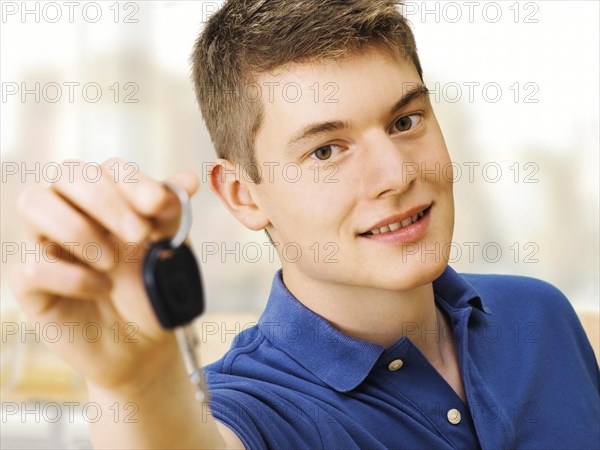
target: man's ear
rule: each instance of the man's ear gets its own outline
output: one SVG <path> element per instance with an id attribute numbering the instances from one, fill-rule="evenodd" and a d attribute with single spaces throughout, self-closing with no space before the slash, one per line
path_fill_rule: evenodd
<path id="1" fill-rule="evenodd" d="M 231 161 L 219 158 L 214 163 L 210 171 L 210 186 L 230 212 L 244 225 L 251 230 L 257 231 L 266 228 L 269 223 L 268 219 L 260 208 L 255 202 L 253 198 L 252 193 L 248 186 L 249 182 L 244 180 L 240 182 L 241 174 L 236 171 L 237 167 Z"/>

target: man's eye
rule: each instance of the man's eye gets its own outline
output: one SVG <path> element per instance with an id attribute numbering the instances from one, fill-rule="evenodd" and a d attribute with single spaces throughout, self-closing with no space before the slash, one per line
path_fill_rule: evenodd
<path id="1" fill-rule="evenodd" d="M 404 116 L 399 119 L 395 122 L 393 128 L 395 129 L 392 131 L 404 132 L 409 131 L 417 126 L 422 118 L 420 114 L 411 114 L 413 115 Z"/>
<path id="2" fill-rule="evenodd" d="M 325 161 L 332 158 L 332 156 L 337 155 L 341 151 L 339 145 L 330 144 L 319 148 L 313 152 L 310 156 L 315 159 L 322 161 Z"/>

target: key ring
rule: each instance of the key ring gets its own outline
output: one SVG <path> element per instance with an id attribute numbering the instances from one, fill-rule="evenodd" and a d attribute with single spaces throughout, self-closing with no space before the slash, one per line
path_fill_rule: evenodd
<path id="1" fill-rule="evenodd" d="M 175 184 L 170 182 L 163 182 L 163 185 L 176 194 L 180 202 L 182 210 L 181 213 L 181 222 L 178 230 L 174 237 L 171 240 L 171 247 L 174 249 L 179 247 L 185 240 L 190 232 L 192 220 L 192 214 L 190 198 L 186 191 L 182 188 Z"/>

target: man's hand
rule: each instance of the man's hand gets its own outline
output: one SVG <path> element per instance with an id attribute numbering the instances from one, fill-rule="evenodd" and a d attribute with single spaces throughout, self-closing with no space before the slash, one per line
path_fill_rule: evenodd
<path id="1" fill-rule="evenodd" d="M 114 173 L 128 173 L 123 169 L 124 161 L 115 159 L 104 162 L 101 180 L 94 182 L 86 181 L 80 173 L 71 179 L 63 178 L 49 187 L 30 187 L 18 198 L 18 209 L 27 243 L 56 243 L 46 248 L 54 250 L 51 257 L 25 263 L 12 274 L 11 285 L 29 320 L 41 324 L 54 323 L 62 328 L 62 340 L 47 344 L 68 363 L 83 374 L 88 381 L 109 389 L 123 387 L 134 380 L 138 387 L 179 356 L 172 334 L 163 330 L 155 317 L 142 282 L 141 266 L 148 241 L 171 236 L 177 231 L 180 217 L 180 207 L 178 198 L 159 182 L 139 172 L 129 182 L 115 178 Z M 198 179 L 190 172 L 185 172 L 168 179 L 186 190 L 191 197 L 198 188 Z M 116 163 L 122 170 L 114 170 Z M 102 334 L 97 340 L 98 329 Z"/>
<path id="2" fill-rule="evenodd" d="M 102 165 L 102 178 L 96 182 L 86 181 L 82 176 L 61 180 L 47 188 L 33 187 L 23 192 L 18 200 L 18 209 L 28 245 L 38 242 L 56 250 L 47 258 L 27 262 L 12 273 L 11 284 L 30 321 L 39 322 L 41 327 L 52 322 L 62 328 L 62 340 L 47 344 L 69 364 L 85 376 L 90 397 L 105 411 L 119 404 L 135 404 L 136 414 L 134 421 L 116 421 L 105 415 L 91 426 L 92 443 L 101 448 L 243 448 L 241 441 L 229 428 L 213 419 L 207 405 L 196 401 L 194 390 L 183 365 L 173 333 L 162 329 L 153 311 L 143 285 L 141 267 L 148 242 L 173 236 L 179 227 L 180 205 L 176 195 L 157 181 L 141 173 L 136 174 L 137 183 L 114 179 L 113 173 L 126 173 L 123 160 L 109 160 Z M 167 180 L 185 189 L 191 197 L 198 188 L 198 178 L 191 173 L 183 172 Z M 92 331 L 92 336 L 81 332 L 85 328 Z"/>

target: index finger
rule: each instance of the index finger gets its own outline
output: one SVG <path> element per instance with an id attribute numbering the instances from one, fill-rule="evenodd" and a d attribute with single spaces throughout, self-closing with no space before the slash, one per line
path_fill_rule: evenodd
<path id="1" fill-rule="evenodd" d="M 134 210 L 143 216 L 160 220 L 172 220 L 179 212 L 179 202 L 176 196 L 161 182 L 138 170 L 132 177 L 114 180 L 117 188 Z M 199 181 L 196 175 L 190 171 L 183 171 L 172 176 L 165 180 L 184 189 L 190 197 L 198 190 Z M 134 163 L 129 163 L 120 158 L 112 158 L 102 165 L 104 171 L 117 165 L 123 167 L 123 174 L 127 165 L 131 167 Z"/>

